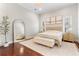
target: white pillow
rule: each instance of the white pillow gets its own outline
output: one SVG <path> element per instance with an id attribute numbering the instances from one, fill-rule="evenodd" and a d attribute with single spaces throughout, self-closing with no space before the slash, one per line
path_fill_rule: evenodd
<path id="1" fill-rule="evenodd" d="M 24 35 L 16 35 L 16 39 L 19 40 L 24 39 Z"/>
<path id="2" fill-rule="evenodd" d="M 26 34 L 25 39 L 32 39 L 33 37 L 34 36 L 27 35 Z"/>

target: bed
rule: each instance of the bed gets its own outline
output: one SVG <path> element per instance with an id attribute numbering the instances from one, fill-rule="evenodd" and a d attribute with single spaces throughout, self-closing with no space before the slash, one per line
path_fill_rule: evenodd
<path id="1" fill-rule="evenodd" d="M 62 32 L 61 31 L 51 30 L 50 31 L 42 32 L 44 33 L 39 33 L 38 36 L 47 38 L 55 40 L 56 44 L 59 44 L 57 45 L 61 46 L 62 38 Z"/>
<path id="2" fill-rule="evenodd" d="M 33 41 L 40 44 L 46 45 L 50 47 L 53 47 L 54 46 L 54 44 L 57 44 L 58 46 L 61 46 L 62 45 L 62 36 L 63 36 L 63 22 L 62 22 L 62 17 L 60 16 L 55 17 L 55 22 L 53 23 L 53 21 L 50 19 L 46 21 L 43 22 L 43 31 L 37 35 L 36 35 L 36 37 L 33 39 Z M 44 41 L 46 42 L 44 43 Z M 57 18 L 57 19 L 56 18 Z M 50 42 L 51 41 L 51 42 Z"/>
<path id="3" fill-rule="evenodd" d="M 50 40 L 51 40 L 51 42 L 52 46 L 50 45 L 51 46 L 49 47 L 53 47 L 54 44 L 56 44 L 60 47 L 62 43 L 62 32 L 54 30 L 49 30 L 51 31 L 45 31 L 47 32 L 39 33 L 34 39 L 33 38 L 34 42 L 40 43 L 41 38 L 42 39 L 41 43 L 42 43 L 46 40 L 48 40 L 49 44 L 50 44 Z M 48 44 L 48 43 L 47 42 L 47 44 Z"/>

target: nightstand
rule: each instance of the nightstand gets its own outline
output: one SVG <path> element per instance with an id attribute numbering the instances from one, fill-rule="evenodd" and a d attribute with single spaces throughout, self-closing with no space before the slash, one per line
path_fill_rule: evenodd
<path id="1" fill-rule="evenodd" d="M 70 32 L 66 32 L 63 37 L 63 40 L 66 41 L 74 42 L 75 40 L 76 39 L 74 34 Z"/>

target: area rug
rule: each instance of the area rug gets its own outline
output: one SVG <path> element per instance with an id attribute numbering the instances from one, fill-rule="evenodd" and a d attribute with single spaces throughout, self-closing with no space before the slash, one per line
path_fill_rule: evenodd
<path id="1" fill-rule="evenodd" d="M 62 46 L 60 47 L 55 46 L 51 48 L 40 45 L 33 42 L 32 39 L 30 40 L 25 41 L 21 42 L 18 42 L 21 44 L 39 53 L 45 56 L 79 56 L 79 52 L 76 45 L 73 43 L 66 42 L 62 42 Z"/>

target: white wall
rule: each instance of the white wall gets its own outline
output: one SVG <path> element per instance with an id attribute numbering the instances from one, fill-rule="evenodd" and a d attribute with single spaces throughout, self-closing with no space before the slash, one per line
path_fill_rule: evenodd
<path id="1" fill-rule="evenodd" d="M 64 8 L 57 10 L 53 12 L 54 11 L 43 14 L 41 14 L 41 18 L 42 17 L 46 15 L 55 16 L 72 16 L 72 24 L 73 28 L 72 26 L 72 31 L 77 37 L 78 35 L 78 13 L 77 4 L 73 4 L 75 5 L 68 6 Z"/>
<path id="2" fill-rule="evenodd" d="M 10 41 L 12 40 L 12 21 L 16 19 L 19 19 L 24 21 L 25 23 L 25 34 L 32 35 L 33 35 L 39 32 L 39 26 L 38 15 L 37 15 L 34 13 L 28 11 L 24 8 L 16 4 L 9 4 L 5 3 L 7 4 L 3 3 L 5 4 L 0 4 L 0 21 L 2 18 L 2 16 L 8 16 L 11 23 L 10 25 L 10 29 L 9 33 L 7 37 L 7 40 Z M 18 30 L 19 30 L 19 29 L 18 28 Z"/>
<path id="3" fill-rule="evenodd" d="M 79 3 L 78 5 L 78 43 L 79 41 Z"/>

